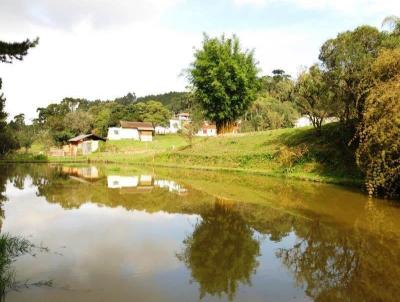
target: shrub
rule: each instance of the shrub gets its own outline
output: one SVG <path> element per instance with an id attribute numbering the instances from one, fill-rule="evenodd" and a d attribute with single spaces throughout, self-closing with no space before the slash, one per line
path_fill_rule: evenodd
<path id="1" fill-rule="evenodd" d="M 287 147 L 285 146 L 280 148 L 278 152 L 278 161 L 284 169 L 287 172 L 291 171 L 294 165 L 300 163 L 308 153 L 308 148 L 305 144 L 301 144 L 301 145 L 293 147 Z"/>
<path id="2" fill-rule="evenodd" d="M 39 155 L 34 155 L 33 158 L 33 160 L 42 161 L 48 161 L 48 157 L 44 154 L 37 154 Z"/>

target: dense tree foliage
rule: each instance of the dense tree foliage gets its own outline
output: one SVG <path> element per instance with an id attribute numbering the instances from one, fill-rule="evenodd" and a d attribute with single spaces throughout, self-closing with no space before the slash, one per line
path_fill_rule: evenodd
<path id="1" fill-rule="evenodd" d="M 237 119 L 243 115 L 256 98 L 256 94 L 259 88 L 259 81 L 257 77 L 258 71 L 254 57 L 253 52 L 243 51 L 240 46 L 239 39 L 235 36 L 227 39 L 224 35 L 220 38 L 210 38 L 205 35 L 202 48 L 195 51 L 195 61 L 193 62 L 189 71 L 189 79 L 195 90 L 195 94 L 204 112 L 205 117 L 211 121 L 216 123 L 218 133 L 229 132 Z"/>
<path id="2" fill-rule="evenodd" d="M 250 130 L 253 131 L 260 131 L 269 129 L 273 129 L 293 127 L 295 121 L 299 116 L 298 112 L 294 104 L 288 101 L 281 102 L 267 94 L 259 96 L 246 113 L 242 127 L 242 131 Z"/>
<path id="3" fill-rule="evenodd" d="M 26 152 L 31 146 L 34 140 L 34 127 L 31 125 L 26 125 L 25 120 L 25 116 L 24 114 L 20 114 L 15 116 L 13 120 L 10 122 L 8 126 L 15 138 L 19 148 L 24 148 Z"/>
<path id="4" fill-rule="evenodd" d="M 300 74 L 295 87 L 295 102 L 301 113 L 307 116 L 311 121 L 314 127 L 320 132 L 324 120 L 329 117 L 334 116 L 337 112 L 334 107 L 334 96 L 327 82 L 324 80 L 323 73 L 318 65 L 314 65 L 307 71 L 305 71 Z"/>
<path id="5" fill-rule="evenodd" d="M 282 102 L 289 101 L 293 101 L 293 94 L 294 82 L 291 78 L 283 69 L 272 70 L 272 75 L 263 76 L 261 79 L 261 91 Z"/>
<path id="6" fill-rule="evenodd" d="M 162 104 L 168 109 L 174 113 L 178 113 L 181 112 L 186 111 L 190 108 L 191 104 L 191 93 L 187 92 L 170 92 L 162 94 L 154 95 L 150 95 L 142 97 L 137 97 L 137 102 L 141 102 L 156 101 Z"/>
<path id="7" fill-rule="evenodd" d="M 399 195 L 400 156 L 399 151 L 399 101 L 400 94 L 398 78 L 399 71 L 398 66 L 400 58 L 398 52 L 400 48 L 399 19 L 393 16 L 385 19 L 384 24 L 391 24 L 391 32 L 385 32 L 369 26 L 361 26 L 352 31 L 340 32 L 336 37 L 325 42 L 321 48 L 320 57 L 322 67 L 312 66 L 309 71 L 301 74 L 297 80 L 295 92 L 295 100 L 301 112 L 307 114 L 318 129 L 326 117 L 335 117 L 339 118 L 342 130 L 340 134 L 341 138 L 353 154 L 358 149 L 354 157 L 361 169 L 365 174 L 368 193 L 389 196 Z"/>
<path id="8" fill-rule="evenodd" d="M 257 95 L 257 98 L 251 105 L 244 115 L 241 130 L 242 132 L 251 131 L 260 131 L 270 129 L 293 127 L 296 119 L 299 117 L 299 113 L 293 101 L 294 82 L 289 75 L 286 74 L 284 70 L 279 69 L 272 71 L 272 75 L 263 76 L 261 79 L 261 88 Z"/>
<path id="9" fill-rule="evenodd" d="M 360 119 L 368 90 L 371 86 L 368 75 L 372 63 L 378 55 L 380 47 L 386 35 L 374 27 L 366 26 L 361 26 L 352 31 L 341 33 L 335 38 L 327 41 L 323 44 L 319 57 L 326 72 L 325 76 L 334 93 L 334 98 L 338 103 L 336 116 L 345 124 L 356 123 Z"/>
<path id="10" fill-rule="evenodd" d="M 382 51 L 372 67 L 372 74 L 374 81 L 374 85 L 370 91 L 367 98 L 363 114 L 363 119 L 359 129 L 360 143 L 357 152 L 357 159 L 360 166 L 366 174 L 366 182 L 367 188 L 370 194 L 381 194 L 392 197 L 400 194 L 400 48 L 393 50 L 386 50 Z"/>

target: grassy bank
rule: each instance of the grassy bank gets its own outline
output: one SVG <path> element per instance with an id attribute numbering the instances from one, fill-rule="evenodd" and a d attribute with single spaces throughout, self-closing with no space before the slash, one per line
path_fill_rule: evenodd
<path id="1" fill-rule="evenodd" d="M 156 136 L 153 142 L 146 143 L 131 141 L 110 141 L 101 146 L 99 151 L 86 157 L 60 158 L 49 158 L 49 162 L 88 162 L 151 165 L 159 166 L 188 168 L 217 171 L 231 171 L 309 180 L 321 182 L 358 185 L 362 183 L 361 175 L 356 167 L 351 153 L 337 137 L 341 137 L 336 133 L 341 130 L 334 123 L 323 127 L 321 135 L 317 136 L 314 130 L 310 128 L 282 129 L 261 132 L 211 138 L 196 138 L 192 146 L 188 146 L 186 141 L 181 137 L 176 135 L 164 136 Z M 35 155 L 27 155 L 22 154 L 7 158 L 7 160 L 30 162 L 29 156 L 33 162 Z"/>
<path id="2" fill-rule="evenodd" d="M 191 148 L 187 147 L 175 152 L 165 152 L 155 156 L 154 162 L 158 164 L 206 169 L 213 170 L 228 170 L 301 179 L 332 183 L 353 184 L 358 185 L 362 183 L 362 178 L 354 162 L 353 156 L 338 138 L 337 131 L 341 130 L 334 124 L 324 126 L 321 136 L 317 136 L 314 130 L 310 128 L 292 129 L 283 129 L 239 135 L 204 139 L 194 144 Z"/>

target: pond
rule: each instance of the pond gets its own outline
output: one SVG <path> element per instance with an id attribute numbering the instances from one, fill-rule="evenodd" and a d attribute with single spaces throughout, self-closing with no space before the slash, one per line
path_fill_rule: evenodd
<path id="1" fill-rule="evenodd" d="M 145 169 L 135 167 L 106 165 L 98 166 L 21 165 L 0 165 L 0 194 L 2 213 L 1 233 L 26 239 L 37 247 L 34 252 L 18 256 L 11 266 L 14 285 L 6 289 L 6 301 L 229 301 L 400 301 L 400 208 L 396 203 L 368 198 L 359 191 L 343 187 L 250 175 L 170 169 Z"/>

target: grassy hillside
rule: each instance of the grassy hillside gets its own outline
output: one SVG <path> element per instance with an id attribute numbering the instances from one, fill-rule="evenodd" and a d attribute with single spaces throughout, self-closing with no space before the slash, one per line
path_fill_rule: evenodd
<path id="1" fill-rule="evenodd" d="M 157 155 L 154 161 L 158 163 L 202 168 L 206 167 L 221 168 L 243 171 L 249 171 L 257 173 L 282 176 L 328 182 L 351 183 L 360 183 L 361 176 L 354 162 L 353 154 L 338 138 L 337 131 L 341 130 L 334 124 L 324 126 L 321 136 L 317 136 L 314 130 L 310 128 L 292 129 L 283 129 L 232 136 L 202 139 L 194 144 L 191 148 L 186 147 L 174 152 L 167 152 Z"/>

